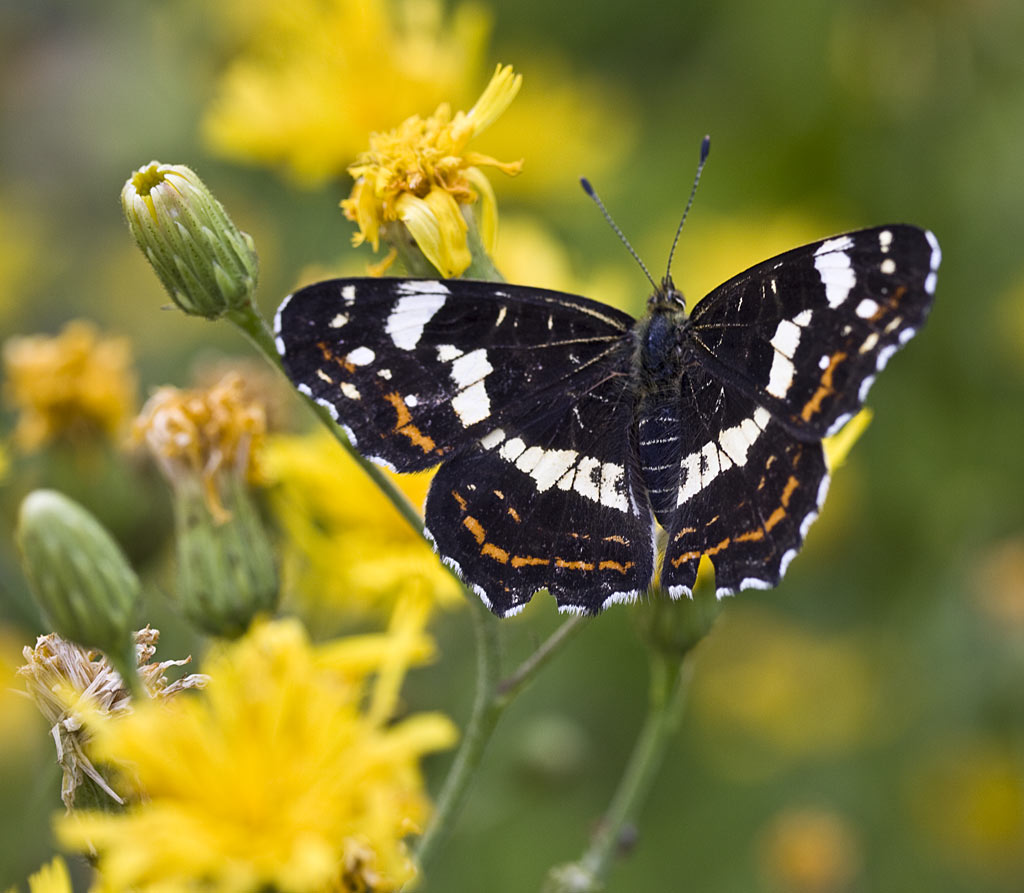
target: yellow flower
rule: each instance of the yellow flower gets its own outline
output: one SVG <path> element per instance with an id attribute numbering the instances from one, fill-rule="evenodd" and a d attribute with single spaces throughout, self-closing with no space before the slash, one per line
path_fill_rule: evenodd
<path id="1" fill-rule="evenodd" d="M 58 855 L 49 863 L 43 866 L 28 878 L 29 893 L 73 893 L 73 890 L 68 870 L 65 861 Z M 11 888 L 7 893 L 15 893 L 15 888 Z"/>
<path id="2" fill-rule="evenodd" d="M 861 848 L 853 829 L 843 817 L 832 811 L 815 807 L 791 808 L 777 814 L 759 836 L 759 861 L 766 888 L 784 890 L 790 893 L 840 893 L 851 889 L 861 867 Z"/>
<path id="3" fill-rule="evenodd" d="M 465 150 L 469 141 L 496 120 L 515 98 L 523 79 L 508 66 L 499 67 L 471 111 L 452 113 L 449 105 L 443 103 L 429 119 L 413 115 L 392 131 L 371 134 L 369 151 L 362 154 L 348 169 L 356 181 L 350 197 L 341 203 L 347 217 L 357 222 L 359 230 L 354 239 L 355 245 L 367 240 L 377 251 L 383 227 L 401 222 L 424 255 L 448 279 L 466 270 L 472 260 L 467 240 L 467 223 L 460 206 L 480 201 L 479 226 L 485 250 L 491 254 L 496 236 L 497 210 L 493 191 L 480 166 L 494 166 L 508 174 L 518 173 L 522 162 L 502 163 L 489 156 Z"/>
<path id="4" fill-rule="evenodd" d="M 331 436 L 320 433 L 308 436 L 270 435 L 262 458 L 271 511 L 285 535 L 283 562 L 286 590 L 298 598 L 308 612 L 325 611 L 351 615 L 387 615 L 397 598 L 413 592 L 421 593 L 432 601 L 447 606 L 462 604 L 462 591 L 429 548 Z M 431 474 L 395 475 L 393 480 L 416 505 L 423 505 Z"/>
<path id="5" fill-rule="evenodd" d="M 138 443 L 144 441 L 171 483 L 185 479 L 200 478 L 210 511 L 216 518 L 225 519 L 228 515 L 221 502 L 220 477 L 223 473 L 233 473 L 250 480 L 256 476 L 255 458 L 266 430 L 265 414 L 261 406 L 246 397 L 244 384 L 238 373 L 228 373 L 209 389 L 183 390 L 172 387 L 159 388 L 147 402 L 133 426 L 133 436 Z"/>
<path id="6" fill-rule="evenodd" d="M 205 135 L 215 150 L 229 157 L 262 164 L 281 165 L 298 180 L 313 184 L 338 176 L 365 146 L 367 134 L 392 126 L 395 121 L 449 98 L 462 102 L 479 74 L 489 30 L 488 16 L 475 4 L 461 4 L 448 16 L 441 0 L 298 0 L 284 5 L 264 0 L 253 3 L 236 1 L 215 5 L 226 18 L 229 42 L 243 47 L 229 64 L 204 122 Z"/>
<path id="7" fill-rule="evenodd" d="M 81 850 L 96 849 L 98 871 L 104 888 L 145 891 L 215 889 L 229 893 L 273 889 L 288 893 L 311 891 L 395 891 L 415 874 L 402 839 L 420 828 L 429 808 L 417 762 L 424 753 L 451 746 L 456 732 L 446 717 L 421 713 L 394 722 L 388 697 L 376 713 L 364 711 L 364 700 L 374 701 L 377 692 L 367 689 L 366 661 L 348 663 L 342 645 L 312 646 L 297 621 L 256 624 L 241 641 L 212 651 L 205 664 L 211 681 L 199 697 L 141 704 L 131 714 L 98 727 L 95 755 L 125 770 L 120 783 L 131 805 L 120 815 L 81 811 L 57 820 L 57 834 L 63 844 Z M 410 624 L 396 619 L 377 671 L 392 661 L 390 689 L 416 655 L 423 653 L 421 611 Z"/>
<path id="8" fill-rule="evenodd" d="M 67 324 L 59 335 L 52 337 L 40 335 L 11 337 L 3 345 L 6 402 L 20 413 L 14 435 L 15 442 L 25 451 L 33 451 L 48 443 L 59 440 L 79 442 L 100 437 L 115 438 L 135 407 L 136 382 L 129 343 L 125 338 L 103 337 L 91 322 L 74 321 Z"/>
<path id="9" fill-rule="evenodd" d="M 106 716 L 122 714 L 132 709 L 130 694 L 120 676 L 101 653 L 88 650 L 55 634 L 38 637 L 35 648 L 24 647 L 23 653 L 26 663 L 16 671 L 24 678 L 28 691 L 51 728 L 51 734 L 57 746 L 57 757 L 63 771 L 62 799 L 69 810 L 74 803 L 76 792 L 88 779 L 109 797 L 120 803 L 121 799 L 109 786 L 85 751 L 91 736 L 91 722 Z M 166 698 L 184 689 L 202 687 L 206 678 L 194 673 L 169 683 L 165 675 L 167 669 L 187 664 L 189 659 L 151 663 L 160 634 L 158 630 L 147 627 L 133 634 L 140 677 L 150 698 Z"/>
<path id="10" fill-rule="evenodd" d="M 715 632 L 702 645 L 703 672 L 695 681 L 693 693 L 694 719 L 706 742 L 706 750 L 729 774 L 762 778 L 810 756 L 844 754 L 877 734 L 873 660 L 864 640 L 853 634 L 825 636 L 779 619 L 753 603 L 740 602 L 719 619 Z"/>

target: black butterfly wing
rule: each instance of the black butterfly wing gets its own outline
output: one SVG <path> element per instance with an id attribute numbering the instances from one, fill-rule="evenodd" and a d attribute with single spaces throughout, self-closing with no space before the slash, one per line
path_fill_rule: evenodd
<path id="1" fill-rule="evenodd" d="M 460 280 L 337 279 L 311 285 L 286 298 L 276 314 L 276 339 L 285 370 L 300 390 L 328 408 L 366 457 L 402 472 L 430 468 L 502 424 L 508 415 L 544 397 L 570 390 L 571 381 L 608 356 L 634 322 L 631 317 L 605 305 L 561 293 L 518 286 Z"/>
<path id="2" fill-rule="evenodd" d="M 940 252 L 933 234 L 908 225 L 889 225 L 847 234 L 795 249 L 749 269 L 711 292 L 692 312 L 686 341 L 696 360 L 683 379 L 681 417 L 696 422 L 684 435 L 676 510 L 670 528 L 661 581 L 673 596 L 691 591 L 700 558 L 707 555 L 714 564 L 718 594 L 777 585 L 800 546 L 823 501 L 829 482 L 820 439 L 841 427 L 862 404 L 877 373 L 896 350 L 909 340 L 924 322 L 932 303 Z"/>
<path id="3" fill-rule="evenodd" d="M 860 408 L 875 377 L 895 351 L 910 340 L 924 322 L 932 304 L 941 253 L 932 233 L 907 225 L 889 225 L 853 232 L 798 248 L 757 265 L 715 289 L 694 308 L 691 317 L 693 341 L 703 349 L 708 368 L 756 400 L 800 438 L 820 438 L 839 429 Z"/>
<path id="4" fill-rule="evenodd" d="M 624 349 L 614 361 L 574 379 L 570 404 L 555 393 L 531 405 L 528 415 L 508 420 L 473 446 L 442 465 L 431 485 L 426 504 L 426 527 L 438 550 L 495 613 L 504 616 L 518 612 L 537 589 L 548 588 L 562 611 L 595 613 L 612 603 L 633 601 L 648 587 L 653 573 L 654 525 L 646 494 L 636 483 L 629 433 L 633 418 L 633 395 L 628 383 L 628 352 Z"/>
<path id="5" fill-rule="evenodd" d="M 700 366 L 685 376 L 681 394 L 681 417 L 685 419 L 676 508 L 670 524 L 661 577 L 662 586 L 674 597 L 691 594 L 701 557 L 706 555 L 714 564 L 716 587 L 719 597 L 748 588 L 769 588 L 778 584 L 817 515 L 829 485 L 821 442 L 797 439 L 762 406 L 736 388 L 722 382 Z"/>
<path id="6" fill-rule="evenodd" d="M 596 612 L 607 603 L 632 599 L 649 584 L 653 567 L 652 520 L 645 494 L 634 485 L 629 436 L 633 407 L 629 377 L 632 317 L 584 298 L 538 289 L 461 280 L 444 281 L 356 279 L 323 282 L 296 292 L 277 312 L 277 340 L 286 371 L 301 390 L 329 408 L 363 455 L 404 472 L 444 463 L 432 483 L 426 506 L 426 528 L 440 554 L 499 616 L 517 612 L 537 589 L 549 588 L 563 610 Z"/>

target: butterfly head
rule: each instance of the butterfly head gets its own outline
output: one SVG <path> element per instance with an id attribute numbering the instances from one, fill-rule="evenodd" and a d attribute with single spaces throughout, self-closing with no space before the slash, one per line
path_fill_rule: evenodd
<path id="1" fill-rule="evenodd" d="M 649 312 L 658 312 L 673 311 L 686 313 L 686 300 L 683 294 L 675 285 L 670 275 L 666 274 L 659 285 L 648 299 L 647 306 Z"/>

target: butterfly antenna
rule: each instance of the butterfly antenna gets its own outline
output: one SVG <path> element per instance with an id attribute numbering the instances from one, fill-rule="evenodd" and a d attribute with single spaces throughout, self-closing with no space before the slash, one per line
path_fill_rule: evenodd
<path id="1" fill-rule="evenodd" d="M 697 169 L 690 195 L 679 224 L 670 251 L 666 272 L 666 280 L 670 279 L 673 258 L 686 218 L 694 200 L 703 169 L 708 157 L 710 148 L 710 135 L 705 135 L 701 144 L 699 160 Z"/>
<path id="2" fill-rule="evenodd" d="M 587 178 L 581 177 L 580 182 L 585 193 L 593 200 L 600 210 L 606 221 L 622 242 L 642 270 L 656 291 L 659 289 L 645 264 L 634 249 L 625 235 L 613 219 L 600 198 Z"/>

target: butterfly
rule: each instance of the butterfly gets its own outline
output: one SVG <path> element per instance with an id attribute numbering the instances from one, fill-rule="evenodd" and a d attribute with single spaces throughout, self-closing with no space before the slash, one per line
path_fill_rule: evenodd
<path id="1" fill-rule="evenodd" d="M 932 305 L 941 252 L 932 232 L 896 223 L 843 234 L 786 252 L 746 270 L 710 292 L 690 310 L 668 275 L 654 290 L 641 320 L 588 298 L 533 287 L 480 281 L 362 278 L 332 279 L 303 288 L 286 298 L 276 314 L 275 335 L 284 368 L 299 390 L 328 409 L 358 451 L 374 462 L 401 473 L 437 467 L 425 504 L 425 532 L 446 564 L 500 617 L 518 613 L 537 590 L 548 589 L 561 611 L 593 614 L 614 603 L 636 601 L 654 578 L 660 527 L 665 533 L 659 585 L 673 598 L 691 594 L 701 557 L 712 560 L 718 596 L 778 585 L 822 506 L 829 480 L 821 440 L 840 429 L 860 409 L 879 370 L 921 328 Z"/>

